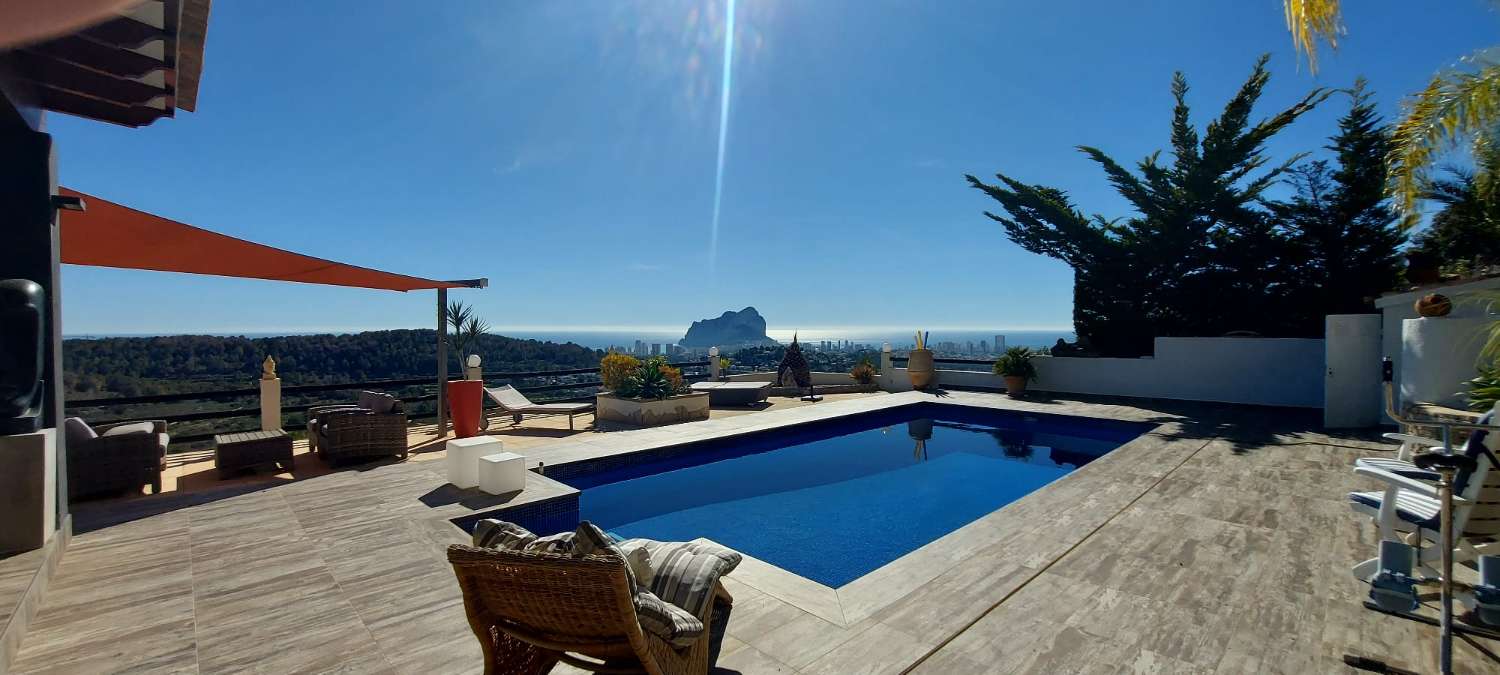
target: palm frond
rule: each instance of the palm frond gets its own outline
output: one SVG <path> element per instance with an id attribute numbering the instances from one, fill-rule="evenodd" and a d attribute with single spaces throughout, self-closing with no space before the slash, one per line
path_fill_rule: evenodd
<path id="1" fill-rule="evenodd" d="M 1488 364 L 1493 364 L 1500 360 L 1500 320 L 1495 320 L 1490 322 L 1485 331 L 1485 342 L 1480 352 L 1479 365 Z M 1500 290 L 1482 290 L 1465 295 L 1459 300 L 1460 304 L 1477 305 L 1485 312 L 1492 314 L 1500 309 Z"/>
<path id="2" fill-rule="evenodd" d="M 1474 156 L 1479 159 L 1493 154 L 1489 133 L 1500 121 L 1500 64 L 1487 63 L 1472 71 L 1454 71 L 1437 75 L 1408 103 L 1405 116 L 1395 127 L 1389 165 L 1388 188 L 1403 219 L 1402 226 L 1407 229 L 1417 223 L 1416 206 L 1429 182 L 1427 175 L 1440 154 L 1465 139 L 1472 141 Z M 1479 176 L 1481 186 L 1490 182 L 1490 177 Z"/>
<path id="3" fill-rule="evenodd" d="M 1317 43 L 1320 39 L 1328 44 L 1330 48 L 1336 50 L 1338 46 L 1338 38 L 1344 31 L 1341 16 L 1340 0 L 1284 0 L 1284 9 L 1288 29 L 1298 52 L 1306 54 L 1310 70 L 1315 73 L 1317 69 Z"/>

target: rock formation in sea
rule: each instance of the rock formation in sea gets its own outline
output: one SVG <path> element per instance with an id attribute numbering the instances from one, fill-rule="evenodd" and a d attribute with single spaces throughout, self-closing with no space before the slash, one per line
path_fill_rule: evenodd
<path id="1" fill-rule="evenodd" d="M 737 312 L 727 310 L 719 317 L 693 322 L 683 339 L 679 341 L 680 346 L 704 348 L 715 346 L 776 345 L 776 341 L 766 335 L 766 321 L 754 307 L 747 307 Z"/>

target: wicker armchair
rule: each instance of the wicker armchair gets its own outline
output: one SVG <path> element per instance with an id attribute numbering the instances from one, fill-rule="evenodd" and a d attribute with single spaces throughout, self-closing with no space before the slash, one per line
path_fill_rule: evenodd
<path id="1" fill-rule="evenodd" d="M 363 408 L 343 406 L 314 407 L 309 412 L 309 444 L 311 449 L 326 462 L 332 463 L 345 460 L 389 456 L 406 458 L 408 454 L 408 422 L 406 414 L 399 410 L 389 413 L 377 413 Z"/>
<path id="2" fill-rule="evenodd" d="M 70 498 L 90 495 L 139 490 L 142 486 L 149 485 L 153 493 L 161 493 L 161 475 L 165 467 L 165 451 L 168 440 L 165 420 L 149 420 L 152 431 L 105 435 L 87 439 L 71 439 L 66 443 L 68 492 Z M 116 427 L 142 422 L 132 422 L 94 427 L 94 431 L 103 434 Z"/>
<path id="3" fill-rule="evenodd" d="M 624 560 L 614 555 L 569 556 L 560 554 L 487 549 L 452 544 L 447 551 L 461 588 L 469 622 L 483 649 L 486 675 L 547 673 L 559 661 L 586 670 L 611 673 L 690 674 L 701 675 L 708 672 L 713 631 L 708 629 L 690 646 L 679 649 L 641 629 L 629 591 Z M 716 607 L 733 601 L 720 584 L 715 598 L 699 617 L 708 628 Z"/>

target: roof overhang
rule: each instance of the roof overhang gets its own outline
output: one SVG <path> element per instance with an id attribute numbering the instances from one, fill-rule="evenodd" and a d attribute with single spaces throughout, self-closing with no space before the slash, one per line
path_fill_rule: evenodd
<path id="1" fill-rule="evenodd" d="M 82 210 L 65 210 L 60 213 L 61 261 L 69 264 L 211 275 L 401 291 L 456 288 L 485 288 L 487 279 L 442 281 L 387 272 L 305 255 L 225 235 L 141 211 L 67 188 L 59 189 L 60 196 L 82 200 Z"/>
<path id="2" fill-rule="evenodd" d="M 0 53 L 11 76 L 18 81 L 38 108 L 134 127 L 145 126 L 163 117 L 173 117 L 177 109 L 195 111 L 211 0 L 144 0 L 85 28 L 38 41 L 22 44 Z"/>

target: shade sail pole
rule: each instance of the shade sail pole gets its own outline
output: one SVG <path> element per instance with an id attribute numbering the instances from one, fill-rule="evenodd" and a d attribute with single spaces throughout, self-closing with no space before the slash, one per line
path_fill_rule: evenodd
<path id="1" fill-rule="evenodd" d="M 447 295 L 445 288 L 438 288 L 437 293 L 437 393 L 437 430 L 439 437 L 446 436 L 447 429 L 446 383 L 448 374 L 447 361 L 446 329 L 447 325 L 446 308 Z"/>

